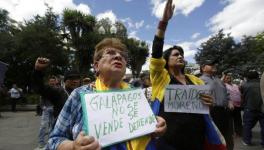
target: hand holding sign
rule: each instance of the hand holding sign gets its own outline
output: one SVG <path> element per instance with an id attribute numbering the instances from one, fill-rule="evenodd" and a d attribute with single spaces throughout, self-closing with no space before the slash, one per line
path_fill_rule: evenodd
<path id="1" fill-rule="evenodd" d="M 203 104 L 210 106 L 213 104 L 213 97 L 207 94 L 200 94 L 200 98 Z"/>
<path id="2" fill-rule="evenodd" d="M 95 137 L 100 143 L 104 147 L 120 142 L 124 141 L 145 135 L 151 133 L 155 132 L 157 136 L 164 134 L 166 127 L 165 120 L 158 117 L 158 124 L 156 118 L 151 109 L 142 89 L 132 89 L 130 90 L 123 90 L 102 92 L 86 93 L 82 93 L 82 107 L 84 114 L 84 130 L 87 134 Z"/>
<path id="3" fill-rule="evenodd" d="M 87 150 L 100 150 L 101 148 L 101 147 L 98 142 L 98 141 L 94 139 L 96 138 L 89 136 L 85 136 L 83 131 L 81 132 L 80 132 L 77 138 L 73 143 L 73 149 L 76 150 L 84 149 Z"/>
<path id="4" fill-rule="evenodd" d="M 158 123 L 157 123 L 155 132 L 152 134 L 154 137 L 160 137 L 160 136 L 164 135 L 165 131 L 166 133 L 167 128 L 166 121 L 161 117 L 157 116 L 156 118 Z"/>

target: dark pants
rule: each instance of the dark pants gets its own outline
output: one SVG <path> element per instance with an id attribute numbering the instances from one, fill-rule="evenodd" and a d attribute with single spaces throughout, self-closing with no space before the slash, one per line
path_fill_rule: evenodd
<path id="1" fill-rule="evenodd" d="M 11 109 L 14 113 L 16 110 L 16 104 L 18 99 L 16 98 L 11 98 Z"/>
<path id="2" fill-rule="evenodd" d="M 175 144 L 170 144 L 165 140 L 163 139 L 165 138 L 160 138 L 156 140 L 156 149 L 159 150 L 203 150 L 204 148 L 204 144 L 203 142 L 199 143 L 198 142 L 194 142 L 195 140 L 196 139 L 191 139 L 192 144 L 190 143 L 189 145 L 187 142 L 180 145 L 175 146 Z"/>
<path id="3" fill-rule="evenodd" d="M 227 149 L 229 150 L 233 150 L 234 146 L 233 133 L 233 125 L 231 113 L 229 110 L 223 107 L 213 107 L 210 111 L 210 113 L 214 122 L 220 131 L 223 136 L 224 136 L 226 143 Z"/>
<path id="4" fill-rule="evenodd" d="M 261 145 L 263 145 L 264 147 L 264 113 L 262 113 L 258 111 L 254 111 L 246 109 L 244 110 L 243 121 L 243 141 L 246 143 L 251 144 L 252 132 L 252 128 L 256 125 L 257 121 L 259 121 L 261 130 Z"/>
<path id="5" fill-rule="evenodd" d="M 204 116 L 201 114 L 176 113 L 170 113 L 161 111 L 160 115 L 166 119 L 167 127 L 167 132 L 161 137 L 157 140 L 157 150 L 203 150 L 204 148 L 205 135 L 206 125 L 204 120 Z"/>
<path id="6" fill-rule="evenodd" d="M 234 130 L 236 134 L 236 135 L 241 136 L 242 136 L 242 127 L 243 129 L 242 125 L 241 110 L 241 108 L 239 107 L 235 107 L 233 111 L 231 113 L 234 125 Z"/>

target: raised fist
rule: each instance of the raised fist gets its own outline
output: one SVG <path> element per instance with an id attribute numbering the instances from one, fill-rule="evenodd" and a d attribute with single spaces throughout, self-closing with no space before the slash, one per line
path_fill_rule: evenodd
<path id="1" fill-rule="evenodd" d="M 50 63 L 50 60 L 48 58 L 42 57 L 38 57 L 35 63 L 35 70 L 37 70 L 41 71 L 48 67 Z"/>

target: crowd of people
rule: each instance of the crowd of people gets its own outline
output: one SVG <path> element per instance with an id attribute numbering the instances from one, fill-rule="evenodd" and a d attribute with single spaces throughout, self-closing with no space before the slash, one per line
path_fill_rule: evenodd
<path id="1" fill-rule="evenodd" d="M 217 60 L 206 60 L 200 63 L 200 71 L 201 75 L 197 76 L 185 73 L 185 68 L 186 62 L 184 58 L 184 51 L 182 47 L 175 45 L 163 51 L 166 29 L 173 15 L 174 7 L 172 0 L 168 0 L 164 9 L 163 14 L 154 37 L 150 62 L 150 71 L 141 75 L 140 79 L 131 81 L 125 76 L 128 54 L 127 47 L 118 38 L 105 38 L 96 45 L 93 60 L 95 75 L 94 82 L 89 76 L 81 78 L 80 72 L 73 70 L 66 71 L 64 75 L 63 84 L 58 77 L 51 75 L 46 75 L 45 70 L 50 66 L 50 61 L 48 58 L 40 57 L 36 60 L 34 69 L 32 73 L 32 87 L 36 93 L 40 95 L 42 114 L 39 133 L 39 144 L 37 149 L 60 150 L 98 150 L 102 148 L 98 140 L 91 136 L 85 134 L 83 130 L 84 124 L 82 107 L 80 93 L 92 93 L 98 91 L 124 90 L 134 88 L 142 88 L 154 114 L 157 120 L 156 130 L 152 134 L 139 137 L 122 142 L 114 144 L 105 148 L 111 150 L 207 150 L 234 150 L 234 138 L 238 137 L 242 137 L 243 144 L 248 146 L 252 145 L 252 129 L 259 120 L 261 131 L 261 144 L 264 148 L 264 107 L 263 103 L 264 91 L 264 73 L 261 82 L 257 71 L 248 71 L 245 75 L 247 80 L 241 84 L 237 84 L 233 83 L 233 73 L 223 73 L 221 79 L 216 75 L 217 69 Z M 205 114 L 170 112 L 166 111 L 164 102 L 166 89 L 167 85 L 177 85 L 181 86 L 188 85 L 209 85 L 212 94 L 200 94 L 199 97 L 203 105 L 209 108 L 209 114 Z M 16 102 L 21 96 L 22 91 L 14 84 L 12 89 L 9 90 L 12 101 L 12 111 L 16 111 Z M 243 110 L 243 117 L 241 114 Z"/>

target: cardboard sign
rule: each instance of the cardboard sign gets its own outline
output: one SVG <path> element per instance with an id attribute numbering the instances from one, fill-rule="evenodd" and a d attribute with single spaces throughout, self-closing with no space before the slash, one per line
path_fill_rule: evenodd
<path id="1" fill-rule="evenodd" d="M 210 87 L 207 85 L 169 85 L 166 87 L 164 103 L 164 108 L 165 112 L 173 112 L 192 113 L 205 114 L 209 114 L 209 109 L 207 105 L 202 104 L 201 99 L 199 98 L 201 93 L 203 93 L 211 95 Z"/>
<path id="2" fill-rule="evenodd" d="M 84 120 L 84 130 L 88 135 L 93 136 L 98 139 L 100 144 L 104 147 L 127 140 L 144 135 L 148 134 L 155 131 L 157 122 L 155 116 L 152 111 L 142 89 L 130 89 L 132 90 L 116 91 L 111 91 L 90 93 L 82 94 L 82 104 Z"/>

